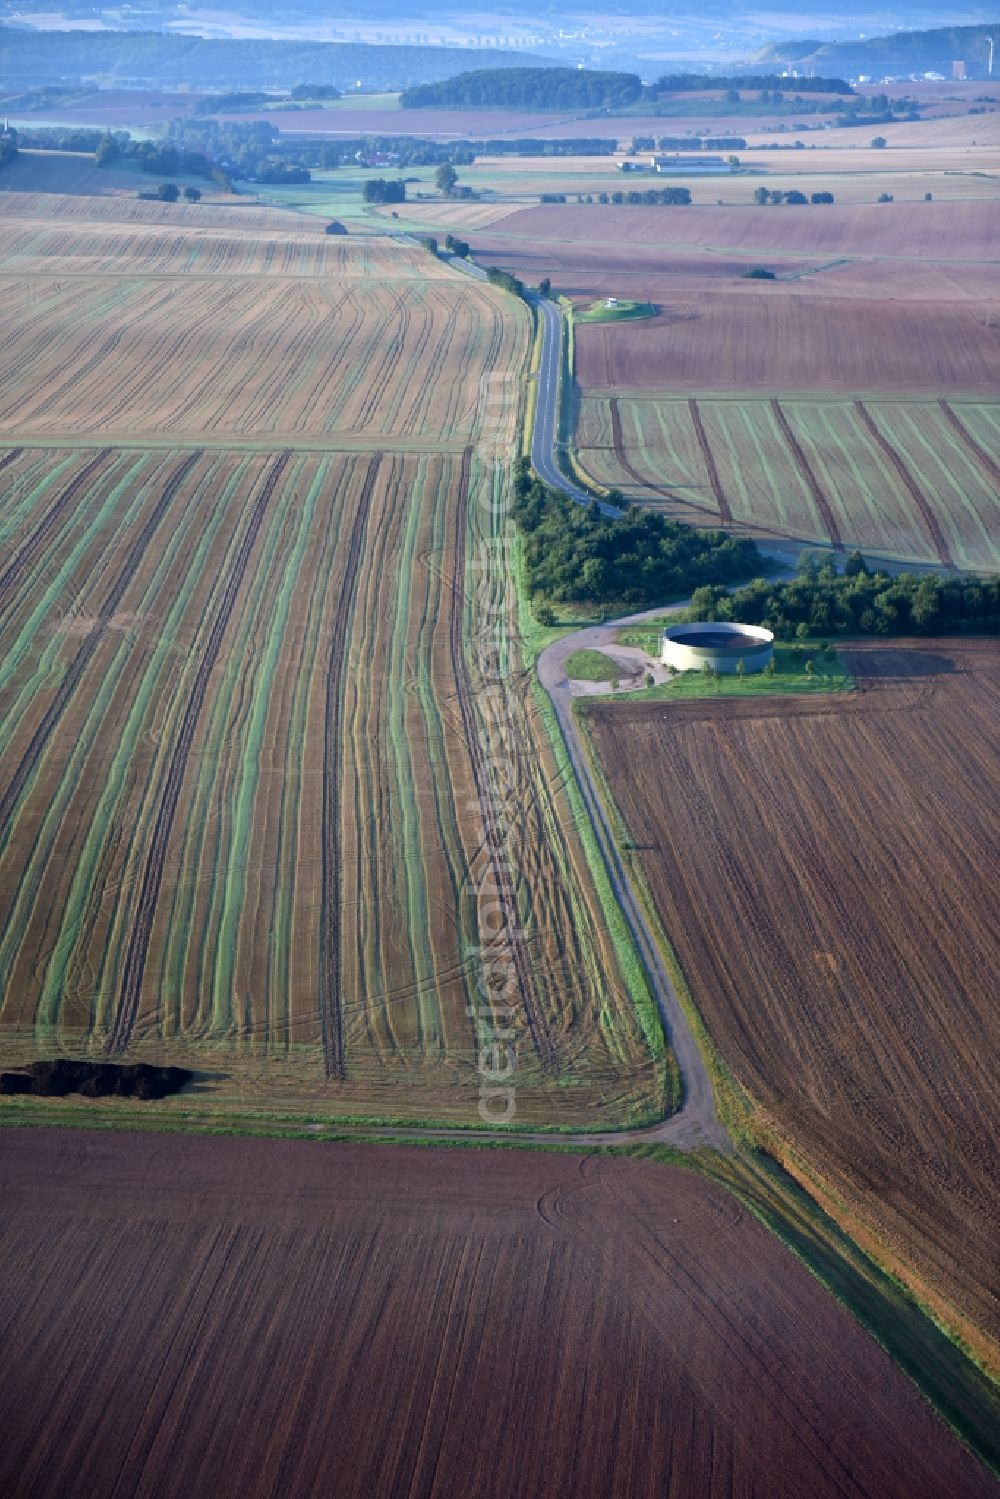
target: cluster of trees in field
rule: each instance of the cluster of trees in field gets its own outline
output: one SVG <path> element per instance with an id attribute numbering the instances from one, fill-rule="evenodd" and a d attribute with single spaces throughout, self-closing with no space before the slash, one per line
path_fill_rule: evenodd
<path id="1" fill-rule="evenodd" d="M 157 142 L 146 140 L 134 140 L 124 132 L 116 133 L 102 133 L 94 152 L 95 165 L 105 169 L 123 161 L 151 175 L 169 177 L 181 174 L 211 178 L 214 165 L 202 152 L 180 149 L 171 142 Z"/>
<path id="2" fill-rule="evenodd" d="M 555 139 L 519 138 L 487 139 L 453 144 L 439 149 L 454 150 L 456 146 L 468 148 L 472 155 L 512 155 L 536 157 L 545 156 L 614 155 L 619 147 L 617 138 L 584 136 Z"/>
<path id="3" fill-rule="evenodd" d="M 403 108 L 441 107 L 446 108 L 494 107 L 547 110 L 610 108 L 624 106 L 635 102 L 642 96 L 642 85 L 638 76 L 630 73 L 558 67 L 513 67 L 500 70 L 480 70 L 464 73 L 441 82 L 424 84 L 404 90 L 399 101 Z"/>
<path id="4" fill-rule="evenodd" d="M 894 120 L 915 121 L 921 118 L 919 108 L 914 101 L 902 98 L 891 100 L 885 94 L 874 97 L 870 100 L 851 100 L 835 122 L 838 128 L 863 127 L 893 122 Z"/>
<path id="5" fill-rule="evenodd" d="M 670 187 L 645 189 L 602 191 L 597 194 L 577 195 L 575 201 L 579 204 L 596 202 L 600 204 L 657 206 L 662 205 L 686 205 L 692 202 L 690 190 L 685 187 Z M 567 194 L 546 193 L 540 195 L 539 201 L 544 204 L 559 204 L 567 202 Z"/>
<path id="6" fill-rule="evenodd" d="M 853 95 L 855 90 L 842 78 L 821 77 L 789 79 L 778 75 L 747 74 L 723 76 L 711 76 L 695 73 L 683 73 L 660 77 L 653 86 L 652 93 L 699 92 L 713 90 L 730 92 L 746 90 L 780 91 L 792 85 L 797 94 L 813 93 Z"/>
<path id="7" fill-rule="evenodd" d="M 237 113 L 259 109 L 286 108 L 290 105 L 298 105 L 308 101 L 327 101 L 339 99 L 342 95 L 340 90 L 330 84 L 317 84 L 296 86 L 283 96 L 276 96 L 263 91 L 237 91 L 199 99 L 195 106 L 195 113 L 201 115 L 214 115 L 220 113 Z"/>
<path id="8" fill-rule="evenodd" d="M 552 603 L 577 603 L 624 610 L 652 606 L 689 593 L 699 585 L 732 583 L 759 573 L 762 559 L 754 542 L 717 530 L 700 530 L 670 520 L 656 512 L 626 506 L 620 495 L 611 495 L 612 502 L 625 509 L 618 519 L 604 515 L 596 503 L 585 508 L 535 479 L 526 460 L 521 461 L 516 475 L 513 513 L 523 537 L 527 588 L 542 618 Z"/>
<path id="9" fill-rule="evenodd" d="M 137 196 L 141 200 L 176 203 L 182 195 L 185 201 L 189 203 L 196 203 L 200 201 L 202 196 L 201 189 L 189 185 L 185 186 L 182 193 L 175 183 L 162 183 L 155 191 L 140 191 Z"/>
<path id="10" fill-rule="evenodd" d="M 692 596 L 690 618 L 700 620 L 737 620 L 770 628 L 779 639 L 858 634 L 904 635 L 909 634 L 1000 633 L 1000 579 L 948 578 L 932 573 L 920 575 L 905 573 L 895 577 L 868 568 L 860 551 L 849 555 L 844 573 L 839 576 L 829 561 L 821 562 L 807 553 L 796 580 L 778 583 L 759 579 L 731 594 L 716 586 L 700 587 Z"/>
<path id="11" fill-rule="evenodd" d="M 115 1064 L 59 1058 L 34 1062 L 21 1069 L 0 1073 L 0 1095 L 31 1094 L 36 1096 L 61 1097 L 73 1092 L 89 1097 L 115 1096 L 144 1099 L 160 1099 L 180 1090 L 194 1075 L 189 1069 L 140 1063 Z"/>
<path id="12" fill-rule="evenodd" d="M 217 167 L 203 150 L 187 148 L 171 140 L 161 142 L 133 139 L 128 132 L 74 127 L 21 127 L 17 133 L 18 142 L 27 149 L 54 150 L 94 154 L 95 165 L 104 169 L 123 162 L 148 174 L 163 177 L 187 175 L 218 180 Z"/>
<path id="13" fill-rule="evenodd" d="M 363 190 L 364 201 L 370 203 L 401 203 L 406 201 L 406 184 L 401 180 L 381 178 L 374 178 L 366 181 Z"/>
<path id="14" fill-rule="evenodd" d="M 831 204 L 835 202 L 834 194 L 828 191 L 814 192 L 808 196 L 800 190 L 770 190 L 762 186 L 755 189 L 754 202 L 760 205 L 771 205 L 788 204 L 796 205 L 815 204 Z"/>
<path id="15" fill-rule="evenodd" d="M 450 233 L 445 237 L 444 253 L 448 256 L 465 259 L 469 257 L 471 252 L 469 243 L 456 237 Z M 433 256 L 437 257 L 442 253 L 437 237 L 433 235 L 422 236 L 420 243 Z M 518 295 L 523 295 L 524 289 L 522 283 L 516 282 L 519 289 Z M 515 289 L 508 286 L 509 291 Z"/>
<path id="16" fill-rule="evenodd" d="M 660 205 L 689 205 L 692 201 L 690 190 L 685 187 L 672 186 L 661 188 L 618 190 L 607 193 L 602 192 L 597 195 L 597 202 L 602 203 L 655 206 Z"/>
<path id="17" fill-rule="evenodd" d="M 210 96 L 198 100 L 195 105 L 195 114 L 212 115 L 218 113 L 232 113 L 255 109 L 276 102 L 274 96 L 261 91 L 239 91 Z"/>
<path id="18" fill-rule="evenodd" d="M 733 151 L 745 149 L 747 145 L 746 137 L 739 136 L 704 137 L 692 134 L 684 136 L 633 136 L 632 147 L 634 152 L 661 150 L 687 151 L 696 152 L 703 149 L 709 151 Z"/>
<path id="19" fill-rule="evenodd" d="M 523 300 L 526 296 L 526 290 L 523 282 L 509 272 L 499 267 L 486 267 L 487 280 L 492 284 Z"/>

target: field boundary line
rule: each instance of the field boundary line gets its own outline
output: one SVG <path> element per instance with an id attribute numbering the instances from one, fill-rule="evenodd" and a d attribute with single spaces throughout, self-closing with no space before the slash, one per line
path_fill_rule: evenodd
<path id="1" fill-rule="evenodd" d="M 53 526 L 71 501 L 75 499 L 92 475 L 111 457 L 112 449 L 103 443 L 96 451 L 94 457 L 64 488 L 29 535 L 24 540 L 0 575 L 0 602 L 4 598 L 26 564 L 31 562 Z"/>
<path id="2" fill-rule="evenodd" d="M 939 405 L 944 417 L 956 434 L 980 464 L 994 482 L 1000 485 L 1000 466 L 982 446 L 966 427 L 947 400 L 941 398 Z"/>
<path id="3" fill-rule="evenodd" d="M 665 486 L 644 477 L 637 471 L 627 456 L 624 446 L 619 403 L 617 396 L 609 397 L 609 408 L 612 430 L 612 438 L 613 450 L 617 461 L 627 474 L 639 485 L 673 502 L 680 504 L 691 504 Z"/>
<path id="4" fill-rule="evenodd" d="M 715 461 L 704 425 L 697 400 L 692 397 L 687 402 L 689 411 L 708 472 L 711 487 L 719 512 L 720 520 L 723 525 L 731 525 L 733 520 L 730 503 L 723 490 Z"/>
<path id="5" fill-rule="evenodd" d="M 319 970 L 320 1012 L 324 1062 L 327 1077 L 343 1081 L 347 1074 L 343 1025 L 341 911 L 342 860 L 340 843 L 343 691 L 346 671 L 346 635 L 356 596 L 359 567 L 371 505 L 373 489 L 383 454 L 375 451 L 368 464 L 350 534 L 345 568 L 333 622 L 326 678 L 322 796 L 320 964 Z"/>
<path id="6" fill-rule="evenodd" d="M 127 1048 L 136 1022 L 154 920 L 172 830 L 190 752 L 213 670 L 269 504 L 291 454 L 283 451 L 272 465 L 262 485 L 220 599 L 180 724 L 168 768 L 147 854 L 121 980 L 117 1012 L 105 1049 L 110 1054 L 120 1054 Z"/>
<path id="7" fill-rule="evenodd" d="M 862 423 L 876 445 L 893 467 L 921 515 L 938 553 L 941 565 L 953 571 L 957 571 L 938 519 L 934 514 L 916 480 L 903 458 L 880 430 L 863 401 L 858 400 L 853 404 Z"/>
<path id="8" fill-rule="evenodd" d="M 777 424 L 809 489 L 822 518 L 835 551 L 844 551 L 844 546 L 837 522 L 824 490 L 817 479 L 814 471 L 791 426 L 779 400 L 773 399 L 770 404 Z"/>
<path id="9" fill-rule="evenodd" d="M 13 816 L 25 787 L 37 769 L 51 734 L 58 723 L 105 636 L 106 628 L 117 611 L 124 595 L 133 580 L 153 536 L 159 527 L 180 487 L 203 455 L 195 450 L 170 477 L 144 526 L 135 540 L 113 584 L 100 608 L 95 628 L 86 637 L 65 673 L 0 799 L 0 845 L 4 842 Z"/>
<path id="10" fill-rule="evenodd" d="M 513 878 L 505 855 L 503 830 L 499 823 L 497 803 L 491 791 L 486 754 L 478 732 L 465 665 L 463 624 L 466 593 L 466 558 L 469 496 L 473 450 L 467 447 L 462 458 L 455 518 L 451 617 L 449 623 L 449 648 L 464 736 L 469 756 L 486 846 L 504 921 L 504 931 L 516 973 L 518 986 L 533 1047 L 547 1073 L 558 1072 L 559 1058 L 544 1015 L 538 1003 L 525 953 Z"/>

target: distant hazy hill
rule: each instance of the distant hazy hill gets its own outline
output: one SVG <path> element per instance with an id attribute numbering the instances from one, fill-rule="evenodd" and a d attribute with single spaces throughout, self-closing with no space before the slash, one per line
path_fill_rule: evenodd
<path id="1" fill-rule="evenodd" d="M 754 59 L 756 64 L 769 65 L 784 62 L 842 75 L 864 72 L 873 74 L 936 71 L 947 73 L 953 60 L 966 60 L 974 77 L 985 72 L 987 57 L 987 39 L 992 36 L 1000 49 L 1000 21 L 993 24 L 945 27 L 931 30 L 902 32 L 886 36 L 825 44 L 817 41 L 782 42 L 770 45 Z"/>
<path id="2" fill-rule="evenodd" d="M 73 83 L 94 78 L 118 84 L 239 88 L 290 87 L 305 82 L 354 88 L 359 78 L 366 89 L 392 90 L 451 77 L 463 70 L 545 67 L 547 59 L 515 51 L 423 46 L 293 42 L 265 39 L 227 40 L 148 32 L 36 32 L 0 26 L 0 84 L 21 87 L 49 83 Z"/>

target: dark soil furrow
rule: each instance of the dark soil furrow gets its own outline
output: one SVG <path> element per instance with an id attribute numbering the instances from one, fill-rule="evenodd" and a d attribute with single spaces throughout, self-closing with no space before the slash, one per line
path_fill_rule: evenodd
<path id="1" fill-rule="evenodd" d="M 57 497 L 33 530 L 25 539 L 0 574 L 0 603 L 4 600 L 26 566 L 33 561 L 45 543 L 51 531 L 66 509 L 79 495 L 93 474 L 98 471 L 111 455 L 111 449 L 102 447 Z"/>
<path id="2" fill-rule="evenodd" d="M 340 831 L 342 795 L 342 720 L 347 632 L 353 610 L 359 569 L 374 486 L 383 454 L 375 453 L 370 460 L 352 526 L 344 572 L 333 623 L 326 679 L 323 774 L 321 922 L 319 988 L 322 1038 L 326 1075 L 342 1081 L 347 1074 L 343 1028 L 341 887 L 342 883 L 342 861 Z"/>
<path id="3" fill-rule="evenodd" d="M 260 490 L 220 600 L 177 733 L 148 850 L 121 981 L 117 1012 L 106 1047 L 110 1053 L 121 1053 L 128 1046 L 136 1020 L 155 913 L 164 870 L 168 846 L 190 752 L 212 674 L 264 517 L 282 474 L 292 455 L 286 451 L 277 456 Z"/>
<path id="4" fill-rule="evenodd" d="M 837 521 L 826 495 L 815 474 L 778 400 L 774 399 L 771 403 L 771 409 L 782 435 L 792 454 L 795 464 L 806 483 L 823 521 L 824 526 L 834 548 L 839 551 L 843 551 L 843 543 Z"/>
<path id="5" fill-rule="evenodd" d="M 941 563 L 945 568 L 954 569 L 955 565 L 939 522 L 931 508 L 914 476 L 902 457 L 884 435 L 862 401 L 855 401 L 855 409 L 866 430 L 895 471 L 909 494 L 921 516 L 938 552 Z"/>
<path id="6" fill-rule="evenodd" d="M 618 464 L 637 484 L 669 500 L 680 503 L 687 503 L 668 488 L 657 483 L 642 475 L 633 465 L 628 457 L 624 446 L 618 398 L 612 397 L 609 401 L 613 440 L 613 448 Z"/>
<path id="7" fill-rule="evenodd" d="M 944 399 L 939 404 L 944 417 L 962 442 L 993 481 L 1000 486 L 1000 466 L 967 429 L 951 406 Z"/>
<path id="8" fill-rule="evenodd" d="M 697 402 L 693 397 L 688 402 L 689 410 L 708 473 L 713 495 L 723 524 L 730 525 L 733 519 L 730 503 L 723 490 L 712 451 Z"/>
<path id="9" fill-rule="evenodd" d="M 167 512 L 180 486 L 202 455 L 195 451 L 186 458 L 172 476 L 138 536 L 103 603 L 94 629 L 88 634 L 61 681 L 17 767 L 0 797 L 0 845 L 7 836 L 9 825 L 26 785 L 34 774 L 53 730 L 59 722 L 104 637 L 105 629 L 117 611 L 126 591 L 137 571 L 151 539 Z"/>
<path id="10" fill-rule="evenodd" d="M 483 819 L 486 845 L 503 917 L 503 934 L 510 950 L 532 1044 L 546 1071 L 558 1071 L 558 1054 L 532 982 L 519 919 L 513 877 L 504 852 L 504 838 L 489 778 L 487 758 L 474 715 L 463 647 L 463 610 L 466 582 L 466 547 L 472 448 L 466 448 L 463 454 L 454 532 L 454 558 L 450 623 L 450 655 L 465 739 L 470 758 L 477 798 Z"/>

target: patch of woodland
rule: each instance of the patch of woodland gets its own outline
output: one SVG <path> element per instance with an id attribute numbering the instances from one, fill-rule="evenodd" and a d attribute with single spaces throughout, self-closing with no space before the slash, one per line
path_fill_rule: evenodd
<path id="1" fill-rule="evenodd" d="M 832 559 L 821 559 L 807 552 L 800 560 L 795 580 L 776 582 L 760 578 L 731 593 L 715 584 L 696 589 L 687 616 L 698 621 L 737 621 L 764 626 L 782 640 L 840 635 L 881 635 L 885 636 L 983 634 L 1000 634 L 1000 578 L 952 577 L 934 573 L 902 573 L 894 577 L 869 567 L 859 550 L 848 554 L 843 572 L 838 572 Z"/>
<path id="2" fill-rule="evenodd" d="M 609 517 L 596 502 L 585 507 L 543 484 L 531 472 L 526 460 L 521 460 L 516 477 L 513 513 L 522 535 L 526 588 L 537 608 L 559 603 L 591 605 L 624 613 L 685 596 L 706 585 L 726 586 L 759 575 L 766 565 L 754 541 L 719 529 L 692 528 L 650 510 L 631 506 L 615 491 L 607 498 L 622 514 Z"/>

